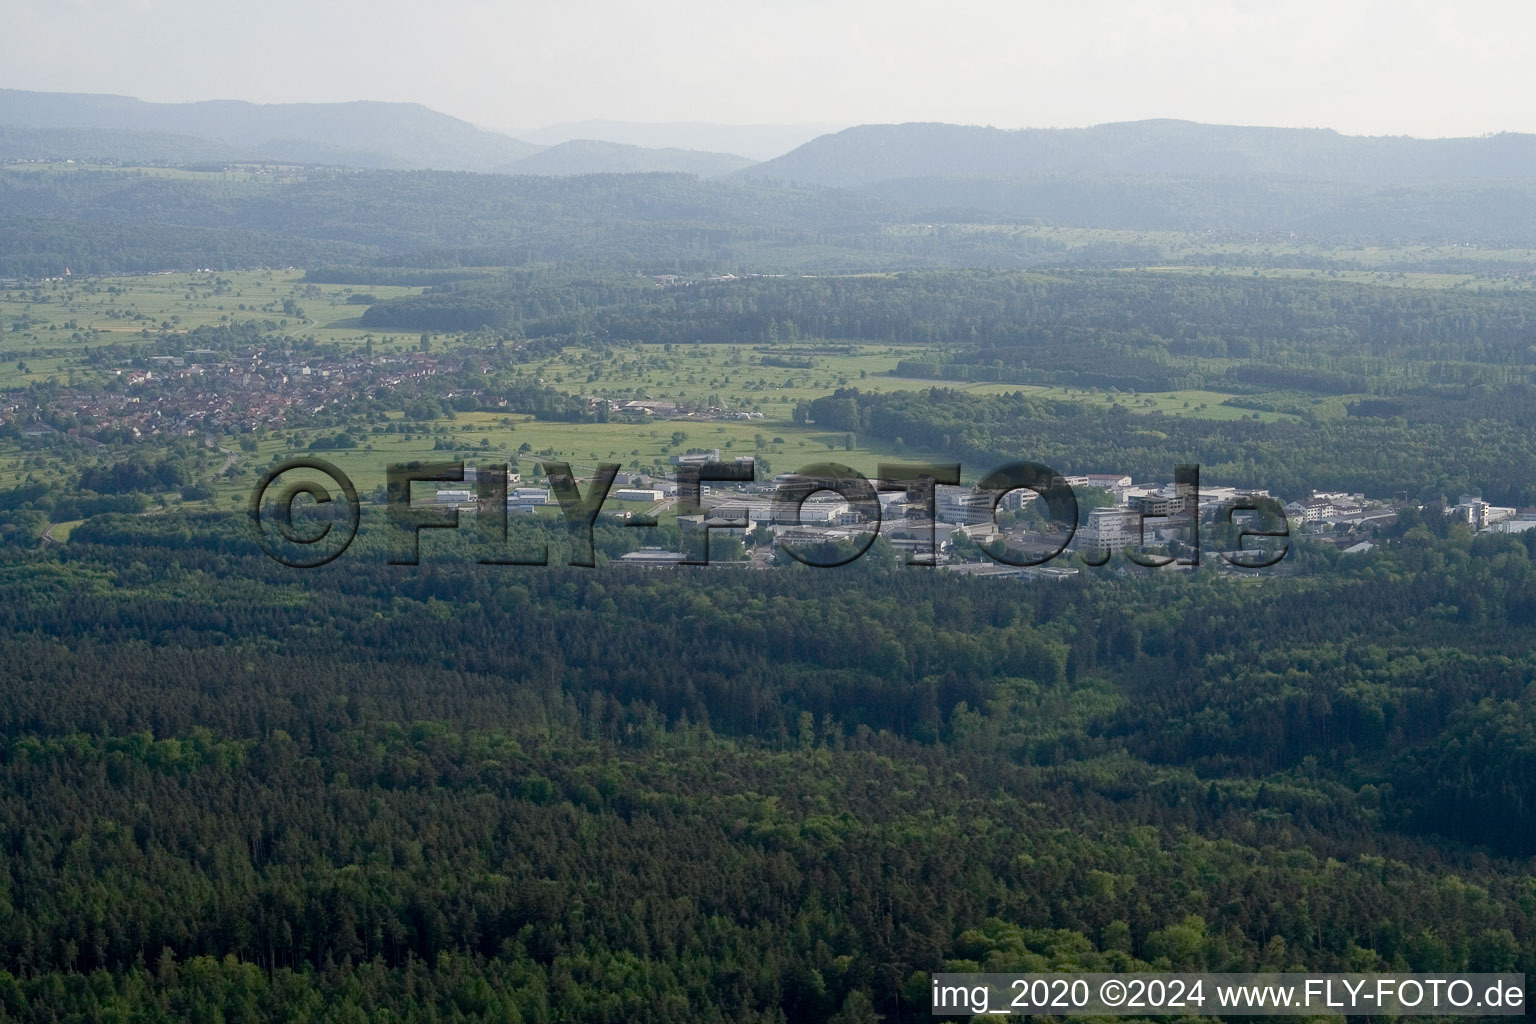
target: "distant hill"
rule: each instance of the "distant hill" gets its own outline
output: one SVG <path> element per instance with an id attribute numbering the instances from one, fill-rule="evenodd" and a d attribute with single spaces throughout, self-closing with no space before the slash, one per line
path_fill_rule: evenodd
<path id="1" fill-rule="evenodd" d="M 566 175 L 596 173 L 677 172 L 697 174 L 702 177 L 714 177 L 737 171 L 752 165 L 754 161 L 737 155 L 672 148 L 652 148 L 593 140 L 575 140 L 557 145 L 524 158 L 500 169 L 503 173 L 541 175 Z"/>
<path id="2" fill-rule="evenodd" d="M 353 264 L 379 260 L 436 267 L 583 261 L 656 273 L 834 273 L 944 266 L 1005 267 L 1144 264 L 1182 255 L 1152 238 L 1065 239 L 1033 230 L 1033 225 L 1212 233 L 1224 244 L 1315 241 L 1331 245 L 1452 244 L 1536 247 L 1536 137 L 1518 135 L 1435 141 L 1348 138 L 1332 132 L 1229 128 L 1160 121 L 1059 132 L 1009 132 L 944 125 L 869 126 L 821 138 L 763 166 L 729 154 L 577 140 L 542 151 L 414 106 L 377 104 L 268 108 L 239 104 L 154 105 L 113 98 L 0 92 L 0 158 L 31 155 L 60 159 L 170 159 L 193 166 L 252 157 L 332 164 L 276 175 L 170 175 L 100 168 L 0 168 L 0 277 L 178 268 Z M 441 167 L 502 154 L 484 173 L 369 167 L 370 162 L 412 163 L 412 150 Z M 228 124 L 199 121 L 210 108 L 230 109 Z M 111 128 L 69 122 L 108 119 L 103 111 L 121 111 Z M 426 152 L 437 137 L 446 140 L 438 157 Z M 1250 258 L 1235 247 L 1220 258 Z"/>
<path id="3" fill-rule="evenodd" d="M 1101 125 L 1087 129 L 1014 130 L 929 123 L 859 126 L 813 140 L 784 155 L 738 172 L 747 177 L 846 187 L 909 179 L 1002 179 L 1056 175 L 1216 177 L 1281 177 L 1385 186 L 1436 181 L 1536 178 L 1536 136 L 1507 133 L 1484 138 L 1432 139 L 1345 136 L 1331 130 L 1222 126 L 1174 120 L 1154 120 Z"/>
<path id="4" fill-rule="evenodd" d="M 670 148 L 739 154 L 755 160 L 766 160 L 780 156 L 813 139 L 847 126 L 829 123 L 740 125 L 703 122 L 670 122 L 656 123 L 589 120 L 580 122 L 558 124 L 528 132 L 520 132 L 518 136 L 536 144 L 552 146 L 575 140 L 592 139 L 651 148 Z"/>
<path id="5" fill-rule="evenodd" d="M 27 160 L 144 163 L 159 162 L 185 164 L 234 161 L 242 158 L 242 153 L 234 147 L 216 140 L 159 132 L 146 132 L 89 128 L 41 128 L 0 124 L 0 160 Z"/>
<path id="6" fill-rule="evenodd" d="M 121 96 L 0 90 L 0 127 L 10 129 L 9 144 L 28 143 L 38 146 L 37 157 L 74 156 L 64 150 L 79 145 L 78 157 L 181 160 L 213 157 L 214 152 L 191 158 L 182 154 L 195 149 L 189 138 L 222 144 L 225 159 L 264 159 L 390 169 L 492 170 L 537 152 L 535 145 L 483 129 L 417 104 L 370 102 L 260 105 L 239 101 L 208 101 L 192 103 L 151 103 Z"/>

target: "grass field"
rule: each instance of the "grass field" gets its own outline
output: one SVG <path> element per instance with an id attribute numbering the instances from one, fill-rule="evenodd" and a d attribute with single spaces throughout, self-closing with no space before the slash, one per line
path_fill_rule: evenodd
<path id="1" fill-rule="evenodd" d="M 52 524 L 48 532 L 49 537 L 53 540 L 60 543 L 66 542 L 70 534 L 76 526 L 85 520 L 71 520 L 65 522 Z"/>
<path id="2" fill-rule="evenodd" d="M 360 448 L 316 453 L 344 470 L 365 495 L 384 483 L 386 467 L 392 463 L 452 461 L 461 458 L 468 464 L 514 461 L 528 477 L 537 461 L 568 461 L 578 473 L 589 473 L 599 462 L 618 462 L 628 473 L 667 464 L 668 456 L 693 448 L 720 448 L 723 459 L 748 454 L 765 459 L 772 473 L 799 469 L 816 462 L 837 461 L 873 477 L 878 463 L 900 457 L 904 452 L 890 445 L 871 446 L 856 438 L 853 450 L 845 448 L 845 436 L 808 426 L 762 421 L 703 422 L 663 421 L 640 427 L 622 423 L 582 424 L 536 421 L 527 416 L 492 413 L 467 413 L 429 424 L 432 434 L 373 434 L 360 437 Z M 221 481 L 215 502 L 224 508 L 245 501 L 260 471 L 277 457 L 299 454 L 313 435 L 334 431 L 294 432 L 300 448 L 291 447 L 286 436 L 263 439 L 255 454 L 242 453 L 237 464 L 237 475 Z M 452 450 L 437 449 L 436 444 L 447 437 L 456 443 Z M 682 443 L 673 445 L 674 432 L 684 434 Z"/>
<path id="3" fill-rule="evenodd" d="M 533 370 L 546 385 L 573 393 L 678 401 L 698 405 L 717 397 L 726 408 L 762 412 L 767 422 L 789 424 L 794 402 L 818 398 L 839 387 L 856 387 L 865 392 L 909 391 L 940 387 L 973 394 L 1026 393 L 1106 406 L 1118 403 L 1134 410 L 1224 420 L 1254 417 L 1252 411 L 1219 405 L 1232 394 L 1198 390 L 1138 394 L 1042 384 L 957 382 L 889 376 L 901 360 L 918 357 L 931 350 L 918 347 L 835 345 L 849 353 L 819 354 L 814 345 L 774 347 L 773 352 L 809 355 L 816 364 L 810 369 L 790 369 L 761 365 L 762 353 L 746 346 L 682 346 L 642 345 L 608 354 L 586 349 L 568 349 L 560 358 L 538 363 Z M 1285 414 L 1262 412 L 1257 417 L 1264 422 L 1296 418 Z"/>
<path id="4" fill-rule="evenodd" d="M 311 285 L 304 282 L 301 270 L 148 275 L 116 278 L 54 280 L 31 288 L 0 289 L 0 387 L 11 387 L 56 378 L 67 383 L 70 371 L 89 373 L 78 361 L 85 348 L 142 340 L 165 331 L 185 332 L 198 327 L 268 320 L 293 336 L 359 348 L 371 334 L 379 351 L 413 346 L 419 333 L 362 327 L 360 317 L 366 307 L 346 302 L 351 293 L 367 292 L 381 299 L 420 293 L 420 287 Z"/>

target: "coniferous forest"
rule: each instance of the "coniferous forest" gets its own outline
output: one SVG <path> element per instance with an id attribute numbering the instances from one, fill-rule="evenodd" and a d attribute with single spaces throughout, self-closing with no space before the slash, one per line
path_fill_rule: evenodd
<path id="1" fill-rule="evenodd" d="M 416 568 L 387 565 L 376 549 L 304 574 L 254 553 L 242 523 L 219 517 L 102 516 L 76 529 L 66 549 L 5 554 L 3 750 L 0 1009 L 15 1019 L 866 1020 L 926 1020 L 926 977 L 937 970 L 1525 970 L 1536 953 L 1536 894 L 1529 877 L 1536 571 L 1527 543 L 1410 528 L 1382 553 L 1255 589 L 1227 579 L 1081 579 L 1058 585 L 979 584 L 875 559 L 834 570 L 504 568 L 439 558 Z M 1296 558 L 1315 569 L 1337 556 L 1305 547 Z"/>

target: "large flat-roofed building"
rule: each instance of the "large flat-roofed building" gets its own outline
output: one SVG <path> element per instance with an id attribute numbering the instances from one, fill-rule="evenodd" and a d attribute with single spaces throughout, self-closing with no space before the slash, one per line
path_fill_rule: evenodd
<path id="1" fill-rule="evenodd" d="M 670 462 L 673 466 L 694 465 L 701 466 L 709 463 L 720 462 L 720 449 L 708 449 L 670 456 Z"/>
<path id="2" fill-rule="evenodd" d="M 942 521 L 969 525 L 992 520 L 994 497 L 993 492 L 947 487 L 940 487 L 937 491 L 935 505 L 937 518 Z"/>
<path id="3" fill-rule="evenodd" d="M 722 530 L 737 530 L 750 531 L 760 522 L 754 519 L 750 508 L 718 506 L 705 512 L 686 514 L 677 516 L 676 521 L 681 531 L 690 532 L 703 528 Z"/>
<path id="4" fill-rule="evenodd" d="M 1094 473 L 1069 476 L 1064 477 L 1067 484 L 1075 488 L 1080 487 L 1091 487 L 1106 490 L 1121 496 L 1123 492 L 1133 486 L 1133 479 L 1129 474 L 1106 473 Z"/>
<path id="5" fill-rule="evenodd" d="M 952 524 L 940 524 L 934 520 L 914 518 L 887 519 L 881 527 L 880 534 L 894 548 L 931 561 L 936 550 L 941 553 L 950 546 L 950 537 L 953 532 Z"/>
<path id="6" fill-rule="evenodd" d="M 519 511 L 532 512 L 536 507 L 550 504 L 550 492 L 542 488 L 527 488 L 519 487 L 509 490 L 507 501 L 507 507 L 509 511 Z"/>
<path id="7" fill-rule="evenodd" d="M 853 542 L 862 534 L 869 533 L 873 530 L 859 530 L 855 528 L 801 525 L 790 527 L 781 527 L 775 530 L 778 542 L 782 545 L 807 545 L 842 542 Z"/>
<path id="8" fill-rule="evenodd" d="M 1133 512 L 1150 517 L 1166 517 L 1176 515 L 1185 511 L 1185 502 L 1184 498 L 1155 493 L 1151 494 L 1131 496 L 1127 501 L 1127 507 Z"/>
<path id="9" fill-rule="evenodd" d="M 791 502 L 776 502 L 775 522 L 788 523 L 798 522 L 809 525 L 827 525 L 838 524 L 843 516 L 850 511 L 851 506 L 847 501 L 835 498 L 823 500 L 820 496 L 813 496 L 799 506 L 798 517 L 796 517 L 795 505 Z"/>
<path id="10" fill-rule="evenodd" d="M 680 553 L 654 548 L 643 548 L 636 551 L 626 553 L 619 558 L 619 562 L 626 565 L 636 565 L 648 567 L 675 566 L 684 558 Z"/>
<path id="11" fill-rule="evenodd" d="M 1088 518 L 1079 531 L 1077 546 L 1080 550 L 1102 553 L 1118 551 L 1140 545 L 1140 514 L 1119 507 L 1103 507 L 1090 510 Z"/>

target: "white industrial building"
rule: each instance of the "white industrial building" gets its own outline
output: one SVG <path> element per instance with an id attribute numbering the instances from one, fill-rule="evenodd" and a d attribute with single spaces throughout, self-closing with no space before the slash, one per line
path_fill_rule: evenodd
<path id="1" fill-rule="evenodd" d="M 664 493 L 659 489 L 652 489 L 631 487 L 629 488 L 619 488 L 611 493 L 612 498 L 622 501 L 639 501 L 658 502 L 664 499 Z"/>
<path id="2" fill-rule="evenodd" d="M 551 499 L 549 490 L 541 488 L 527 488 L 519 487 L 511 490 L 508 495 L 507 506 L 509 510 L 532 512 L 536 507 L 549 504 Z"/>
<path id="3" fill-rule="evenodd" d="M 994 493 L 985 491 L 952 487 L 938 487 L 936 491 L 935 509 L 937 518 L 945 522 L 965 524 L 974 524 L 992 520 Z"/>
<path id="4" fill-rule="evenodd" d="M 1100 553 L 1116 552 L 1139 545 L 1141 541 L 1140 514 L 1116 507 L 1102 507 L 1090 510 L 1088 518 L 1077 534 L 1076 546 L 1079 550 Z"/>

